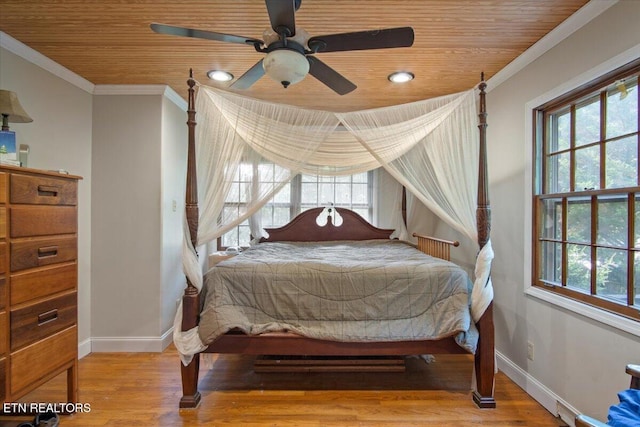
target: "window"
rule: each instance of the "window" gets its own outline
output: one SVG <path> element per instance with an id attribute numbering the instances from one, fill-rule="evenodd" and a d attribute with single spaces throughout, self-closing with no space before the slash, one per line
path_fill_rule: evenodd
<path id="1" fill-rule="evenodd" d="M 338 207 L 348 208 L 356 212 L 366 220 L 371 222 L 373 214 L 373 171 L 346 176 L 297 175 L 276 194 L 260 211 L 257 215 L 261 215 L 263 228 L 278 227 L 284 225 L 300 213 L 311 208 L 333 204 Z M 233 184 L 233 190 L 227 198 L 224 209 L 242 213 L 246 208 L 246 190 L 254 170 L 250 163 L 245 163 L 239 169 L 237 177 Z M 218 239 L 218 250 L 231 246 L 248 246 L 251 239 L 249 222 L 245 221 Z M 274 188 L 273 178 L 276 174 L 277 165 L 269 164 L 259 164 L 258 169 L 260 185 Z"/>
<path id="2" fill-rule="evenodd" d="M 535 131 L 534 178 L 533 284 L 575 299 L 640 321 L 640 245 L 639 110 L 638 78 L 640 73 L 640 59 L 578 89 L 534 110 Z"/>

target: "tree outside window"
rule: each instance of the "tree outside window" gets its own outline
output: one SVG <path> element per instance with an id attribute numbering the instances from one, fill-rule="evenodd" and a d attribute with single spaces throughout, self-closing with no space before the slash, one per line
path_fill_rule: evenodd
<path id="1" fill-rule="evenodd" d="M 640 244 L 639 111 L 638 77 L 640 73 L 640 59 L 573 92 L 535 109 L 534 222 L 534 253 L 533 284 L 538 286 L 640 321 Z"/>

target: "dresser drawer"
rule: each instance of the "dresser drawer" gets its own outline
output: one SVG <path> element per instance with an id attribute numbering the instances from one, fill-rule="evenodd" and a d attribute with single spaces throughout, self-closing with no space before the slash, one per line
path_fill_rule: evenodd
<path id="1" fill-rule="evenodd" d="M 11 275 L 10 286 L 10 299 L 11 305 L 19 304 L 34 299 L 45 297 L 49 295 L 65 291 L 75 290 L 77 285 L 77 263 L 68 263 L 70 264 L 55 265 L 33 271 L 21 272 Z"/>
<path id="2" fill-rule="evenodd" d="M 17 271 L 25 269 L 76 260 L 77 258 L 77 241 L 76 237 L 59 237 L 57 238 L 50 238 L 27 240 L 11 243 L 11 271 Z"/>
<path id="3" fill-rule="evenodd" d="M 0 277 L 0 311 L 4 310 L 6 307 L 6 302 L 7 304 L 6 297 L 6 278 L 4 277 Z"/>
<path id="4" fill-rule="evenodd" d="M 5 203 L 7 200 L 7 196 L 6 198 L 7 192 L 7 174 L 3 172 L 0 172 L 0 203 Z"/>
<path id="5" fill-rule="evenodd" d="M 10 200 L 12 204 L 28 204 L 51 205 L 77 205 L 77 185 L 76 181 L 61 178 L 12 174 L 10 180 Z"/>
<path id="6" fill-rule="evenodd" d="M 76 292 L 71 293 L 13 310 L 11 310 L 10 318 L 11 338 L 11 350 L 13 351 L 42 339 L 59 331 L 75 324 L 77 317 L 77 305 Z"/>
<path id="7" fill-rule="evenodd" d="M 7 270 L 6 262 L 6 258 L 7 244 L 3 242 L 0 242 L 0 274 L 4 274 Z"/>
<path id="8" fill-rule="evenodd" d="M 7 395 L 5 387 L 6 383 L 6 358 L 0 357 L 0 402 L 5 402 L 6 400 Z"/>
<path id="9" fill-rule="evenodd" d="M 0 327 L 2 331 L 6 331 L 7 329 L 7 313 L 4 311 L 0 311 Z M 4 337 L 4 333 L 0 338 L 0 357 L 4 357 L 4 356 L 7 352 L 7 345 L 5 335 Z"/>
<path id="10" fill-rule="evenodd" d="M 0 239 L 2 239 L 6 238 L 6 223 L 7 225 L 6 207 L 4 206 L 0 206 Z"/>
<path id="11" fill-rule="evenodd" d="M 15 206 L 10 209 L 10 236 L 13 238 L 75 233 L 77 230 L 77 208 L 74 206 Z"/>
<path id="12" fill-rule="evenodd" d="M 77 355 L 77 329 L 75 326 L 59 332 L 54 335 L 11 354 L 10 374 L 11 380 L 11 392 L 13 396 L 19 395 L 27 388 L 42 381 L 43 378 L 50 378 L 52 374 L 72 364 Z"/>

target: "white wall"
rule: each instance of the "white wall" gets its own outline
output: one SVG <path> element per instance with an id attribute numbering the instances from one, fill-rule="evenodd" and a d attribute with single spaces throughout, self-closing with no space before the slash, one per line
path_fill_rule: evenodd
<path id="1" fill-rule="evenodd" d="M 161 307 L 161 329 L 163 333 L 169 330 L 172 325 L 176 310 L 176 300 L 182 296 L 186 283 L 182 267 L 182 250 L 183 222 L 185 206 L 185 196 L 187 153 L 187 141 L 186 112 L 168 99 L 163 97 L 162 112 L 162 157 L 161 161 L 162 175 L 162 236 Z"/>
<path id="2" fill-rule="evenodd" d="M 145 96 L 95 95 L 93 105 L 94 120 L 93 133 L 92 238 L 93 282 L 92 303 L 92 334 L 94 346 L 102 340 L 111 340 L 126 337 L 147 338 L 158 337 L 159 333 L 161 272 L 159 268 L 161 257 L 161 137 L 162 99 L 161 95 Z"/>
<path id="3" fill-rule="evenodd" d="M 90 339 L 91 264 L 90 251 L 92 243 L 91 236 L 91 200 L 92 170 L 91 166 L 92 146 L 92 96 L 90 92 L 93 85 L 85 81 L 79 83 L 89 91 L 79 87 L 24 59 L 3 46 L 14 44 L 11 39 L 2 34 L 2 48 L 0 48 L 0 88 L 16 92 L 21 104 L 34 121 L 26 124 L 10 124 L 11 130 L 16 131 L 17 144 L 27 144 L 31 147 L 27 166 L 47 170 L 66 169 L 69 173 L 84 177 L 79 183 L 78 208 L 78 313 L 79 343 L 85 343 Z"/>
<path id="4" fill-rule="evenodd" d="M 170 331 L 176 311 L 176 299 L 180 297 L 185 283 L 181 260 L 187 146 L 184 101 L 172 92 L 173 101 L 164 96 L 168 89 L 163 86 L 98 86 L 94 97 L 93 156 L 93 248 L 92 340 L 94 351 L 162 351 L 171 340 Z"/>
<path id="5" fill-rule="evenodd" d="M 609 406 L 617 402 L 616 393 L 629 386 L 629 377 L 624 372 L 624 366 L 629 362 L 640 363 L 640 336 L 607 326 L 543 300 L 525 294 L 525 274 L 530 264 L 530 183 L 526 181 L 530 168 L 531 136 L 526 128 L 527 103 L 640 43 L 640 1 L 620 1 L 518 73 L 488 93 L 488 113 L 489 175 L 493 216 L 492 239 L 496 255 L 492 271 L 495 295 L 496 346 L 502 357 L 508 360 L 514 373 L 523 378 L 521 385 L 530 391 L 543 390 L 546 397 L 559 400 L 561 404 L 604 420 Z M 527 360 L 527 341 L 534 343 L 534 361 Z"/>

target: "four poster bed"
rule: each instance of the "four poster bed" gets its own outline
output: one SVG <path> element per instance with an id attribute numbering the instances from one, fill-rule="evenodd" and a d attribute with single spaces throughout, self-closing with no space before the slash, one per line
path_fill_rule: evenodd
<path id="1" fill-rule="evenodd" d="M 198 389 L 199 357 L 200 352 L 221 353 L 237 353 L 267 356 L 399 356 L 433 354 L 475 354 L 475 388 L 472 399 L 481 408 L 495 408 L 493 393 L 495 367 L 492 293 L 473 317 L 470 303 L 479 292 L 491 287 L 488 272 L 476 273 L 476 283 L 472 284 L 461 269 L 448 261 L 448 242 L 412 234 L 418 239 L 417 246 L 389 238 L 393 231 L 374 227 L 352 211 L 338 208 L 318 208 L 305 211 L 283 227 L 272 229 L 247 251 L 214 267 L 199 284 L 200 277 L 187 274 L 187 285 L 174 328 L 174 340 L 182 358 L 181 368 L 183 392 L 180 408 L 195 408 L 202 398 Z M 205 150 L 196 148 L 195 82 L 191 76 L 188 82 L 188 166 L 187 170 L 185 244 L 189 253 L 203 243 L 198 237 L 199 217 L 196 158 Z M 490 212 L 487 186 L 485 82 L 479 84 L 478 160 L 476 226 L 480 256 L 490 261 L 493 255 L 490 248 Z M 322 316 L 337 315 L 341 319 L 309 319 L 307 314 L 317 302 Z M 293 300 L 293 304 L 285 307 L 282 320 L 271 312 L 279 310 L 282 300 Z M 346 293 L 349 301 L 325 305 L 337 293 Z M 199 342 L 195 348 L 184 344 L 182 339 L 188 336 Z M 402 296 L 394 304 L 383 291 Z M 439 280 L 419 277 L 435 270 Z M 409 316 L 397 315 L 404 309 L 418 314 Z M 444 320 L 445 312 L 455 312 L 457 317 Z M 362 300 L 364 305 L 351 306 L 351 299 Z M 327 333 L 325 320 L 336 330 Z M 261 293 L 266 287 L 274 291 L 265 296 Z M 442 310 L 434 313 L 429 306 L 439 306 Z M 316 273 L 321 270 L 324 275 L 314 282 Z M 423 301 L 423 295 L 433 296 L 433 300 Z M 310 282 L 310 289 L 299 291 Z M 294 264 L 293 272 L 284 268 Z M 388 304 L 396 305 L 392 314 Z M 381 277 L 393 277 L 385 283 Z M 433 288 L 422 288 L 424 282 Z"/>

